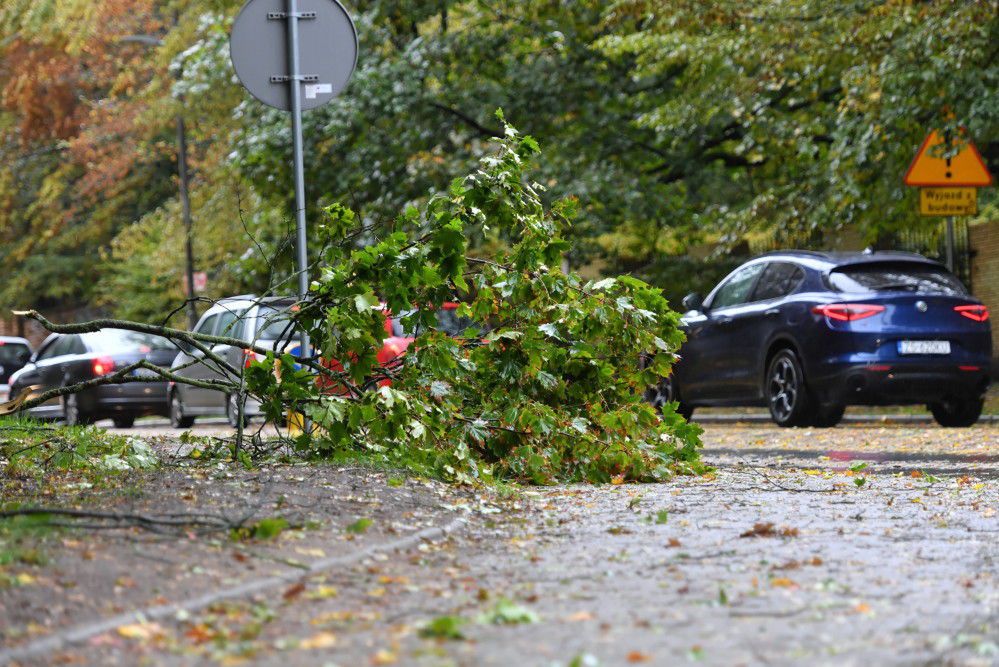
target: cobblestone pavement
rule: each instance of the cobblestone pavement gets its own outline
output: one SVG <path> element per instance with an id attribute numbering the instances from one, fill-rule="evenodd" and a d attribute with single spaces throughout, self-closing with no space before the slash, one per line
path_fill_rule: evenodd
<path id="1" fill-rule="evenodd" d="M 718 469 L 714 475 L 653 485 L 527 489 L 511 498 L 482 498 L 474 510 L 454 508 L 468 523 L 445 539 L 428 540 L 397 552 L 370 555 L 340 569 L 305 575 L 298 582 L 150 624 L 100 634 L 52 658 L 107 664 L 253 663 L 291 665 L 588 665 L 672 664 L 990 665 L 999 663 L 999 428 L 943 429 L 933 426 L 853 425 L 830 430 L 782 429 L 757 423 L 706 426 L 704 457 Z"/>

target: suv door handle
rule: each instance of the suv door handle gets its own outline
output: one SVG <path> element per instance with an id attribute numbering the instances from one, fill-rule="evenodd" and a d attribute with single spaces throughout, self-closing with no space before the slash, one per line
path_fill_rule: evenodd
<path id="1" fill-rule="evenodd" d="M 773 308 L 766 310 L 764 313 L 765 316 L 774 316 L 779 315 L 780 312 L 778 308 Z"/>
<path id="2" fill-rule="evenodd" d="M 717 323 L 722 326 L 728 325 L 733 322 L 733 317 L 724 316 L 717 319 Z"/>

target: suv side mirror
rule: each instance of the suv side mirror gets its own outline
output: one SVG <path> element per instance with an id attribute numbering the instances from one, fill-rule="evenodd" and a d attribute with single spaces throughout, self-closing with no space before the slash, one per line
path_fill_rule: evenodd
<path id="1" fill-rule="evenodd" d="M 686 311 L 700 311 L 703 304 L 703 298 L 699 293 L 695 292 L 687 295 L 682 301 L 682 305 Z"/>

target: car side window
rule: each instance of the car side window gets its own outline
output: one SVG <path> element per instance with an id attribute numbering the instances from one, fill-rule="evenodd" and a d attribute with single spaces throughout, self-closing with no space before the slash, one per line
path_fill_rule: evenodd
<path id="1" fill-rule="evenodd" d="M 72 355 L 83 354 L 87 352 L 86 346 L 84 344 L 79 335 L 71 335 L 66 338 L 65 344 L 65 348 L 60 350 L 58 354 L 70 354 Z"/>
<path id="2" fill-rule="evenodd" d="M 55 356 L 61 356 L 71 354 L 73 354 L 75 336 L 66 336 L 57 343 L 55 353 L 54 351 Z"/>
<path id="3" fill-rule="evenodd" d="M 762 263 L 757 263 L 739 269 L 723 284 L 715 294 L 710 305 L 712 309 L 732 306 L 748 302 L 751 291 L 757 278 L 766 265 Z"/>
<path id="4" fill-rule="evenodd" d="M 36 359 L 38 361 L 42 361 L 53 357 L 56 353 L 55 351 L 57 346 L 63 339 L 63 337 L 59 337 L 50 341 L 40 350 Z"/>
<path id="5" fill-rule="evenodd" d="M 238 338 L 238 332 L 242 327 L 242 318 L 246 311 L 223 311 L 219 316 L 219 322 L 217 330 L 217 335 L 227 337 L 234 337 Z"/>
<path id="6" fill-rule="evenodd" d="M 769 264 L 761 276 L 754 290 L 752 300 L 757 301 L 769 300 L 785 296 L 793 292 L 804 278 L 804 271 L 799 267 L 793 264 L 785 262 L 775 262 Z"/>
<path id="7" fill-rule="evenodd" d="M 212 335 L 214 332 L 216 323 L 219 318 L 218 313 L 210 316 L 206 319 L 196 328 L 195 332 L 204 335 Z"/>

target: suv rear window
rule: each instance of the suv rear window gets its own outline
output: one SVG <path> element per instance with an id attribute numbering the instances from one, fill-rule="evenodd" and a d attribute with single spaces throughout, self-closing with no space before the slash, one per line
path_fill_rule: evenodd
<path id="1" fill-rule="evenodd" d="M 831 288 L 839 292 L 862 293 L 885 291 L 902 291 L 923 294 L 939 294 L 957 296 L 965 296 L 968 292 L 957 278 L 942 268 L 922 264 L 890 263 L 874 263 L 841 267 L 833 270 L 828 276 L 828 282 Z"/>

